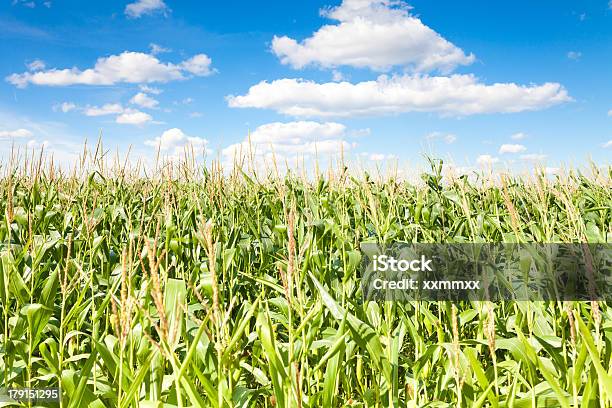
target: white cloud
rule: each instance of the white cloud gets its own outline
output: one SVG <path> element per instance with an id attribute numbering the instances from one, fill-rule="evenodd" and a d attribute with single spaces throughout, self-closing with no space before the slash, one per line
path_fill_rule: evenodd
<path id="1" fill-rule="evenodd" d="M 144 108 L 147 108 L 152 109 L 157 107 L 159 103 L 156 99 L 153 98 L 142 92 L 139 92 L 130 99 L 130 103 L 138 105 Z"/>
<path id="2" fill-rule="evenodd" d="M 116 115 L 115 122 L 119 124 L 141 125 L 153 120 L 152 116 L 136 109 L 126 108 L 119 103 L 108 103 L 101 106 L 93 106 L 79 107 L 72 103 L 64 103 L 54 108 L 56 109 L 60 109 L 65 112 L 72 110 L 77 109 L 85 115 L 91 117 L 105 116 L 112 115 Z M 151 104 L 154 99 L 148 100 L 148 95 L 142 94 L 145 98 L 138 96 L 142 93 L 138 93 L 129 102 L 145 106 L 141 104 Z"/>
<path id="3" fill-rule="evenodd" d="M 167 12 L 168 9 L 166 5 L 163 0 L 138 0 L 134 2 L 127 4 L 124 11 L 127 16 L 133 18 L 138 18 L 144 15 L 151 14 L 158 12 Z"/>
<path id="4" fill-rule="evenodd" d="M 12 130 L 0 130 L 0 138 L 14 138 L 31 137 L 33 136 L 32 132 L 28 130 L 23 128 L 18 128 L 20 129 Z"/>
<path id="5" fill-rule="evenodd" d="M 38 0 L 13 0 L 12 3 L 13 6 L 18 5 L 18 4 L 31 9 L 37 8 L 36 7 L 39 2 Z M 50 1 L 43 1 L 42 4 L 43 5 L 48 8 L 52 7 L 52 2 Z"/>
<path id="6" fill-rule="evenodd" d="M 83 85 L 112 85 L 120 83 L 141 83 L 164 82 L 185 79 L 185 74 L 189 73 L 201 76 L 210 74 L 210 58 L 203 54 L 199 54 L 179 64 L 164 63 L 154 56 L 146 53 L 124 51 L 122 54 L 102 57 L 97 60 L 93 68 L 82 70 L 76 67 L 68 69 L 54 69 L 32 72 L 25 72 L 21 74 L 12 74 L 5 79 L 16 87 L 24 87 L 29 84 L 51 86 L 66 86 L 78 84 Z"/>
<path id="7" fill-rule="evenodd" d="M 162 90 L 158 88 L 147 86 L 149 85 L 139 85 L 139 89 L 144 92 L 147 93 L 155 95 L 158 95 L 162 93 Z"/>
<path id="8" fill-rule="evenodd" d="M 203 54 L 198 54 L 181 63 L 181 68 L 195 75 L 200 76 L 206 76 L 210 75 L 215 71 L 210 68 L 212 61 L 207 55 Z"/>
<path id="9" fill-rule="evenodd" d="M 553 175 L 559 173 L 560 169 L 561 168 L 555 167 L 545 167 L 544 170 L 545 174 L 549 175 Z"/>
<path id="10" fill-rule="evenodd" d="M 56 119 L 45 121 L 34 121 L 29 117 L 22 115 L 16 115 L 0 109 L 0 124 L 4 124 L 6 127 L 0 127 L 0 132 L 7 129 L 12 134 L 15 130 L 24 129 L 16 133 L 16 137 L 12 139 L 0 139 L 0 161 L 8 161 L 12 153 L 13 143 L 16 148 L 21 149 L 25 149 L 32 139 L 36 139 L 37 143 L 41 144 L 48 140 L 48 143 L 45 148 L 45 154 L 47 159 L 53 157 L 54 163 L 67 170 L 71 169 L 83 150 L 82 138 L 82 134 L 73 134 L 73 129 L 66 124 Z"/>
<path id="11" fill-rule="evenodd" d="M 612 109 L 610 110 L 609 110 L 607 114 L 608 116 L 612 116 Z"/>
<path id="12" fill-rule="evenodd" d="M 61 104 L 55 105 L 53 106 L 53 110 L 56 111 L 60 110 L 64 113 L 66 113 L 76 109 L 78 107 L 72 102 L 62 102 Z"/>
<path id="13" fill-rule="evenodd" d="M 544 161 L 547 157 L 547 155 L 545 154 L 541 154 L 533 153 L 531 154 L 525 154 L 520 156 L 520 157 L 522 160 L 533 161 Z"/>
<path id="14" fill-rule="evenodd" d="M 26 146 L 30 149 L 35 150 L 43 148 L 47 148 L 50 144 L 49 141 L 45 140 L 41 142 L 38 141 L 34 139 L 30 140 L 29 140 Z"/>
<path id="15" fill-rule="evenodd" d="M 126 109 L 125 111 L 116 118 L 116 123 L 121 124 L 137 125 L 141 125 L 151 121 L 152 117 L 148 114 L 137 110 L 130 109 Z"/>
<path id="16" fill-rule="evenodd" d="M 573 60 L 578 60 L 581 58 L 582 54 L 581 52 L 575 51 L 571 51 L 567 53 L 567 58 Z"/>
<path id="17" fill-rule="evenodd" d="M 38 71 L 43 69 L 46 67 L 45 62 L 39 59 L 35 59 L 35 60 L 27 64 L 27 66 L 28 70 L 33 71 Z"/>
<path id="18" fill-rule="evenodd" d="M 453 134 L 447 134 L 444 139 L 445 143 L 450 144 L 454 143 L 457 139 L 457 137 Z"/>
<path id="19" fill-rule="evenodd" d="M 352 130 L 347 134 L 351 137 L 358 138 L 366 136 L 369 136 L 371 133 L 371 129 L 369 128 L 362 128 L 360 129 L 356 129 Z"/>
<path id="20" fill-rule="evenodd" d="M 149 45 L 151 52 L 151 54 L 156 55 L 162 53 L 166 53 L 171 51 L 171 49 L 167 48 L 166 48 L 155 43 L 150 43 Z"/>
<path id="21" fill-rule="evenodd" d="M 478 156 L 476 161 L 478 165 L 485 166 L 489 166 L 499 162 L 499 158 L 487 154 Z"/>
<path id="22" fill-rule="evenodd" d="M 611 148 L 612 146 L 612 139 L 609 140 L 601 145 L 603 149 L 604 148 Z"/>
<path id="23" fill-rule="evenodd" d="M 229 106 L 239 108 L 262 108 L 273 109 L 281 113 L 294 116 L 344 117 L 362 115 L 377 115 L 416 111 L 421 112 L 438 112 L 442 114 L 467 115 L 475 114 L 516 112 L 541 109 L 571 100 L 565 88 L 557 83 L 547 83 L 540 85 L 520 85 L 513 83 L 497 83 L 490 85 L 482 83 L 473 75 L 454 75 L 447 77 L 419 75 L 402 75 L 389 77 L 381 74 L 376 81 L 365 81 L 354 84 L 346 82 L 334 83 L 321 83 L 300 79 L 281 79 L 270 82 L 263 81 L 251 87 L 246 95 L 227 97 Z"/>
<path id="24" fill-rule="evenodd" d="M 35 1 L 23 0 L 13 0 L 12 3 L 13 7 L 14 6 L 18 4 L 28 8 L 30 8 L 32 9 L 36 7 L 36 3 Z"/>
<path id="25" fill-rule="evenodd" d="M 272 50 L 283 63 L 299 69 L 309 65 L 318 65 L 324 67 L 334 67 L 344 65 L 356 67 L 367 67 L 377 71 L 386 71 L 395 66 L 409 67 L 420 72 L 434 70 L 450 71 L 458 65 L 469 65 L 476 59 L 472 54 L 468 55 L 409 13 L 409 8 L 400 0 L 344 0 L 340 6 L 322 11 L 324 16 L 340 23 L 335 25 L 324 25 L 310 37 L 300 42 L 286 36 L 279 37 L 274 36 L 272 43 Z"/>
<path id="26" fill-rule="evenodd" d="M 115 103 L 104 104 L 104 105 L 100 107 L 96 106 L 87 106 L 84 110 L 84 114 L 87 116 L 101 116 L 115 114 L 119 114 L 124 112 L 124 109 L 121 104 Z"/>
<path id="27" fill-rule="evenodd" d="M 333 70 L 332 73 L 332 81 L 337 82 L 341 82 L 347 79 L 345 77 L 341 72 L 337 70 Z"/>
<path id="28" fill-rule="evenodd" d="M 527 150 L 527 149 L 524 145 L 518 144 L 502 144 L 499 149 L 499 153 L 501 154 L 510 153 L 514 153 L 512 154 L 523 152 Z"/>
<path id="29" fill-rule="evenodd" d="M 230 160 L 236 158 L 248 157 L 252 155 L 262 159 L 271 158 L 274 154 L 279 160 L 317 154 L 324 155 L 333 154 L 350 150 L 351 145 L 344 140 L 346 133 L 346 127 L 339 123 L 331 122 L 321 123 L 309 121 L 297 121 L 293 122 L 277 122 L 265 124 L 258 127 L 250 135 L 250 139 L 229 146 L 221 151 L 225 158 Z"/>
<path id="30" fill-rule="evenodd" d="M 195 111 L 193 112 L 192 112 L 188 115 L 192 118 L 198 118 L 203 116 L 204 115 L 200 112 Z"/>
<path id="31" fill-rule="evenodd" d="M 368 157 L 367 158 L 371 161 L 379 161 L 392 160 L 397 159 L 397 156 L 392 154 L 374 153 L 366 153 L 363 155 Z"/>
<path id="32" fill-rule="evenodd" d="M 526 138 L 527 136 L 526 134 L 522 132 L 518 132 L 518 133 L 513 134 L 509 137 L 513 140 L 522 140 Z"/>
<path id="33" fill-rule="evenodd" d="M 437 132 L 432 132 L 427 135 L 425 139 L 433 141 L 436 140 L 440 140 L 445 141 L 443 142 L 447 144 L 451 144 L 453 143 L 457 140 L 457 136 L 453 134 L 449 133 Z"/>
<path id="34" fill-rule="evenodd" d="M 161 136 L 154 139 L 145 141 L 145 145 L 151 146 L 172 157 L 179 157 L 186 151 L 184 150 L 193 148 L 196 154 L 201 154 L 211 152 L 207 147 L 208 141 L 204 138 L 188 136 L 180 128 L 172 128 L 163 132 Z"/>
<path id="35" fill-rule="evenodd" d="M 375 161 L 381 161 L 385 159 L 386 155 L 381 153 L 373 153 L 369 155 L 369 159 Z"/>

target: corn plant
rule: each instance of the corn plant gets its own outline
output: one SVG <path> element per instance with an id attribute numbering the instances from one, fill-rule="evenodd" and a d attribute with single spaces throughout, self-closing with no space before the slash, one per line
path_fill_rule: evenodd
<path id="1" fill-rule="evenodd" d="M 604 301 L 392 302 L 363 301 L 359 274 L 360 242 L 612 242 L 612 169 L 592 168 L 589 173 L 573 170 L 552 178 L 546 175 L 443 177 L 442 163 L 435 162 L 419 183 L 349 172 L 343 167 L 331 173 L 308 178 L 290 171 L 281 176 L 195 164 L 191 161 L 161 165 L 153 172 L 119 162 L 109 166 L 99 149 L 68 172 L 36 158 L 3 167 L 0 238 L 0 367 L 4 387 L 61 387 L 61 407 L 455 407 L 610 407 L 612 402 L 612 311 Z"/>

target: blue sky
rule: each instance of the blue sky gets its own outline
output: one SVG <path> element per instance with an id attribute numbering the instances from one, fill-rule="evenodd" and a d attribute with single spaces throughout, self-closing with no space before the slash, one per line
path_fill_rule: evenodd
<path id="1" fill-rule="evenodd" d="M 213 2 L 145 0 L 97 2 L 12 0 L 0 4 L 0 145 L 0 155 L 7 156 L 10 145 L 45 149 L 64 161 L 72 161 L 86 137 L 92 143 L 101 132 L 105 146 L 125 152 L 130 144 L 135 155 L 152 158 L 159 147 L 163 155 L 176 156 L 188 145 L 227 162 L 245 151 L 248 131 L 257 156 L 265 160 L 273 153 L 281 158 L 325 156 L 339 153 L 370 162 L 393 160 L 418 163 L 425 151 L 453 160 L 458 167 L 499 166 L 529 167 L 539 163 L 552 171 L 563 164 L 582 165 L 589 157 L 598 163 L 609 163 L 612 139 L 612 4 L 605 1 L 517 1 L 512 3 L 429 1 L 354 0 L 293 2 L 277 1 L 257 2 L 233 1 Z"/>

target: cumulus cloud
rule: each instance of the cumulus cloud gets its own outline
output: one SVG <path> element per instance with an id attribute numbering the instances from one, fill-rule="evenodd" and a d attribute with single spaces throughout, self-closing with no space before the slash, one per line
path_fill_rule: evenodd
<path id="1" fill-rule="evenodd" d="M 144 108 L 154 109 L 158 106 L 159 102 L 155 99 L 142 92 L 139 92 L 130 99 L 130 103 L 138 105 Z"/>
<path id="2" fill-rule="evenodd" d="M 527 149 L 524 145 L 518 144 L 502 144 L 499 149 L 499 153 L 502 154 L 511 153 L 513 154 L 523 152 L 527 150 Z"/>
<path id="3" fill-rule="evenodd" d="M 302 117 L 343 117 L 364 115 L 368 116 L 406 112 L 437 112 L 443 114 L 462 115 L 517 112 L 541 109 L 571 100 L 565 88 L 557 83 L 545 83 L 541 85 L 520 85 L 513 83 L 496 83 L 489 85 L 482 83 L 473 75 L 432 76 L 422 75 L 405 75 L 391 76 L 381 75 L 374 81 L 366 81 L 357 83 L 341 82 L 318 83 L 301 79 L 281 79 L 270 82 L 263 81 L 251 87 L 245 95 L 227 96 L 228 106 L 238 108 L 268 108 L 287 115 Z"/>
<path id="4" fill-rule="evenodd" d="M 164 82 L 185 79 L 187 74 L 202 76 L 208 75 L 213 72 L 210 67 L 211 59 L 203 54 L 198 54 L 179 64 L 161 62 L 157 57 L 146 53 L 126 51 L 120 54 L 102 57 L 97 60 L 93 68 L 82 70 L 76 67 L 61 69 L 51 69 L 32 72 L 16 73 L 6 77 L 7 81 L 16 86 L 22 88 L 29 84 L 49 86 L 92 85 L 112 85 L 120 83 L 143 83 Z"/>
<path id="5" fill-rule="evenodd" d="M 286 36 L 274 36 L 272 43 L 272 50 L 283 63 L 299 69 L 309 65 L 316 65 L 324 67 L 334 67 L 344 65 L 362 68 L 366 67 L 378 71 L 386 71 L 395 66 L 402 66 L 421 72 L 437 69 L 448 72 L 457 66 L 471 64 L 475 59 L 474 55 L 467 54 L 427 26 L 418 18 L 410 14 L 408 5 L 398 0 L 344 0 L 339 7 L 323 10 L 322 15 L 338 22 L 338 24 L 324 25 L 310 37 L 300 42 Z"/>
<path id="6" fill-rule="evenodd" d="M 161 12 L 165 13 L 169 10 L 163 0 L 138 0 L 134 2 L 127 4 L 124 11 L 127 16 L 133 18 L 138 18 L 144 15 L 152 14 L 157 12 Z"/>
<path id="7" fill-rule="evenodd" d="M 97 106 L 88 106 L 84 108 L 83 113 L 87 116 L 102 116 L 114 114 L 118 114 L 123 113 L 124 109 L 121 104 L 115 103 L 109 103 L 99 107 Z"/>
<path id="8" fill-rule="evenodd" d="M 207 76 L 215 72 L 211 68 L 212 61 L 207 55 L 203 54 L 198 54 L 181 63 L 181 67 L 185 70 L 195 75 L 202 76 Z"/>
<path id="9" fill-rule="evenodd" d="M 478 156 L 476 161 L 478 165 L 485 166 L 489 166 L 499 162 L 499 158 L 486 154 Z"/>
<path id="10" fill-rule="evenodd" d="M 347 151 L 351 148 L 350 144 L 344 140 L 346 133 L 346 127 L 339 123 L 331 122 L 321 123 L 309 121 L 297 121 L 293 122 L 277 122 L 265 124 L 258 127 L 251 133 L 249 138 L 240 143 L 233 144 L 223 149 L 222 154 L 227 159 L 241 158 L 253 156 L 259 158 L 270 158 L 274 155 L 279 159 L 292 158 L 317 154 L 326 155 Z"/>
<path id="11" fill-rule="evenodd" d="M 582 55 L 582 53 L 577 51 L 571 51 L 567 53 L 567 58 L 575 61 L 580 59 Z"/>
<path id="12" fill-rule="evenodd" d="M 612 148 L 612 139 L 611 139 L 606 142 L 602 144 L 602 148 Z"/>
<path id="13" fill-rule="evenodd" d="M 190 150 L 193 148 L 196 154 L 204 154 L 210 152 L 207 146 L 209 142 L 205 139 L 200 137 L 188 136 L 180 128 L 172 128 L 163 132 L 162 135 L 154 139 L 145 141 L 145 145 L 151 146 L 157 149 L 169 157 L 180 157 L 187 149 Z"/>
<path id="14" fill-rule="evenodd" d="M 116 117 L 116 123 L 121 124 L 138 125 L 142 125 L 152 120 L 152 118 L 149 114 L 137 110 L 129 109 L 125 109 L 120 115 Z"/>
<path id="15" fill-rule="evenodd" d="M 32 132 L 28 130 L 23 128 L 18 128 L 20 129 L 12 130 L 0 130 L 0 138 L 16 138 L 31 137 L 33 136 Z"/>

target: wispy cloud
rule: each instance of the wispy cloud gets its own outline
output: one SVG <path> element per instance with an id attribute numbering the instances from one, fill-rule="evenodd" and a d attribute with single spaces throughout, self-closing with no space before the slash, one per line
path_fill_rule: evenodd
<path id="1" fill-rule="evenodd" d="M 166 53 L 171 51 L 171 49 L 167 48 L 164 47 L 155 43 L 150 43 L 149 45 L 151 54 L 155 55 L 163 53 Z"/>
<path id="2" fill-rule="evenodd" d="M 37 71 L 42 70 L 46 67 L 45 62 L 39 59 L 36 59 L 31 62 L 27 64 L 27 66 L 28 70 L 33 71 Z"/>
<path id="3" fill-rule="evenodd" d="M 0 138 L 19 138 L 32 137 L 33 135 L 34 134 L 30 131 L 26 129 L 22 128 L 18 129 L 12 130 L 0 130 Z"/>
<path id="4" fill-rule="evenodd" d="M 87 116 L 102 116 L 123 113 L 124 109 L 122 105 L 117 103 L 110 103 L 99 107 L 97 106 L 89 106 L 84 109 L 83 113 Z"/>
<path id="5" fill-rule="evenodd" d="M 144 15 L 148 15 L 156 13 L 163 13 L 164 15 L 168 13 L 169 9 L 163 0 L 138 0 L 134 2 L 127 4 L 124 11 L 127 16 L 131 18 L 139 18 Z"/>
<path id="6" fill-rule="evenodd" d="M 456 135 L 451 133 L 437 132 L 432 132 L 432 133 L 427 134 L 426 139 L 431 141 L 440 140 L 447 144 L 451 144 L 455 142 L 457 140 L 457 136 Z"/>
<path id="7" fill-rule="evenodd" d="M 34 26 L 29 25 L 20 21 L 3 17 L 0 17 L 0 38 L 29 38 L 41 40 L 47 40 L 52 38 L 51 34 L 44 30 Z"/>

